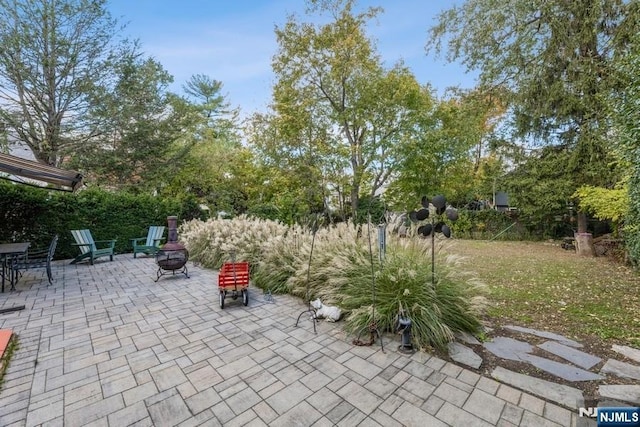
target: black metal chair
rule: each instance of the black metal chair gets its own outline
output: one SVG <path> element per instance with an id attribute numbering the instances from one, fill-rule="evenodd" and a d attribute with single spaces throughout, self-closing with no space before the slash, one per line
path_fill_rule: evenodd
<path id="1" fill-rule="evenodd" d="M 48 248 L 28 250 L 27 254 L 13 262 L 12 267 L 15 273 L 21 276 L 23 271 L 36 268 L 46 268 L 47 276 L 50 284 L 52 284 L 53 280 L 51 265 L 56 249 L 59 236 L 56 234 L 53 238 Z"/>

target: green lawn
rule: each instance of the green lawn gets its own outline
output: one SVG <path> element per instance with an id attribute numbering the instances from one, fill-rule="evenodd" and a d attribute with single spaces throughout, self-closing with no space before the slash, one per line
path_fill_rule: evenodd
<path id="1" fill-rule="evenodd" d="M 476 273 L 490 288 L 490 306 L 487 313 L 490 320 L 498 325 L 513 323 L 567 334 L 578 337 L 594 336 L 617 343 L 640 345 L 640 276 L 631 268 L 612 261 L 606 257 L 594 258 L 578 257 L 575 252 L 563 250 L 559 245 L 546 242 L 499 242 L 460 240 L 445 242 L 444 251 L 464 255 L 463 267 Z"/>

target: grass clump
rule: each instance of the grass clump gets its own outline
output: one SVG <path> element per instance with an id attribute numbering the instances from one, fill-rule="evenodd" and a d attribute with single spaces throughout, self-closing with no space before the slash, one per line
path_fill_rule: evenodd
<path id="1" fill-rule="evenodd" d="M 18 344 L 17 335 L 13 334 L 0 360 L 0 391 L 3 385 L 4 377 L 5 372 L 14 353 L 18 349 Z"/>
<path id="2" fill-rule="evenodd" d="M 443 350 L 453 338 L 455 333 L 461 331 L 479 334 L 481 327 L 479 317 L 485 304 L 484 293 L 485 287 L 471 276 L 459 270 L 458 258 L 437 254 L 435 282 L 431 283 L 431 265 L 430 246 L 419 240 L 410 240 L 404 243 L 397 241 L 392 244 L 383 265 L 374 263 L 375 277 L 375 322 L 379 330 L 389 331 L 394 329 L 399 314 L 412 320 L 412 337 L 415 345 L 423 348 L 431 346 Z M 345 286 L 334 290 L 342 308 L 350 313 L 346 320 L 346 329 L 354 334 L 368 327 L 373 321 L 373 299 L 371 268 L 370 264 L 353 265 L 345 274 L 348 279 Z"/>
<path id="3" fill-rule="evenodd" d="M 208 268 L 219 268 L 235 250 L 236 260 L 248 260 L 252 266 L 252 284 L 273 293 L 288 293 L 307 299 L 320 298 L 325 305 L 339 305 L 346 317 L 346 329 L 355 334 L 375 321 L 379 330 L 393 331 L 399 313 L 412 320 L 412 334 L 415 345 L 425 348 L 431 346 L 443 350 L 458 331 L 479 333 L 483 286 L 471 276 L 462 272 L 457 258 L 436 254 L 435 283 L 431 283 L 431 242 L 414 236 L 404 239 L 388 238 L 386 258 L 383 264 L 379 263 L 377 232 L 369 238 L 368 228 L 348 223 L 342 223 L 319 229 L 315 235 L 307 228 L 297 226 L 289 227 L 276 222 L 241 217 L 229 220 L 192 221 L 181 226 L 181 236 L 193 260 Z M 373 320 L 372 259 L 375 278 L 376 314 Z"/>
<path id="4" fill-rule="evenodd" d="M 232 255 L 237 260 L 247 260 L 253 265 L 258 263 L 262 257 L 262 248 L 269 239 L 286 234 L 290 228 L 276 221 L 250 218 L 246 216 L 240 216 L 233 219 L 210 219 L 206 221 L 194 220 L 183 223 L 180 227 L 179 232 L 180 238 L 189 251 L 190 259 L 207 268 L 219 269 L 224 262 L 232 261 Z"/>

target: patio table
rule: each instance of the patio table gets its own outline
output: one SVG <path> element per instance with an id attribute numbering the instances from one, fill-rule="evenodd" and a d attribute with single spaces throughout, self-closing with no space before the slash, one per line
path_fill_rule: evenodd
<path id="1" fill-rule="evenodd" d="M 2 264 L 2 283 L 1 290 L 3 294 L 5 290 L 5 279 L 9 273 L 11 289 L 9 290 L 15 290 L 15 281 L 17 274 L 12 268 L 12 265 L 16 258 L 27 253 L 30 243 L 28 242 L 21 242 L 19 243 L 8 243 L 0 244 L 0 257 Z"/>

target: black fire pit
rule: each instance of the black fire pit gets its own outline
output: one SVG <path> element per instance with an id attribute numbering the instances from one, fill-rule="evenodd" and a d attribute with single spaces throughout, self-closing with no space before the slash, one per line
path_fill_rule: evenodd
<path id="1" fill-rule="evenodd" d="M 176 272 L 184 274 L 189 279 L 188 270 L 186 265 L 189 255 L 188 250 L 181 244 L 177 240 L 177 217 L 171 215 L 168 219 L 168 242 L 159 249 L 155 256 L 158 267 L 156 282 L 164 275 L 171 273 L 174 276 Z"/>

